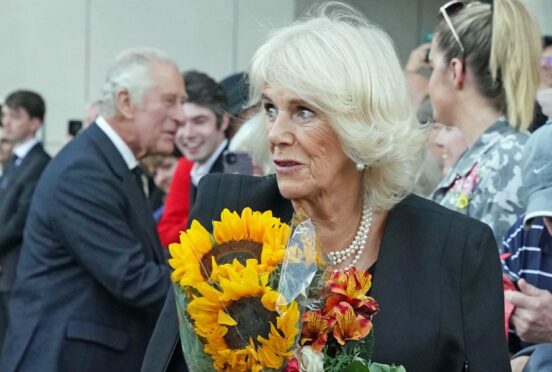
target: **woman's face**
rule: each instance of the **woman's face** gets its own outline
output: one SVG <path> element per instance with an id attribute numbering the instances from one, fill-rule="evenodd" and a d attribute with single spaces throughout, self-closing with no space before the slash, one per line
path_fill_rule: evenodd
<path id="1" fill-rule="evenodd" d="M 273 88 L 267 85 L 263 91 L 262 110 L 266 116 L 267 127 L 270 150 L 273 157 L 279 189 L 284 197 L 294 200 L 315 198 L 329 192 L 343 192 L 345 184 L 353 182 L 360 182 L 363 174 L 355 170 L 355 165 L 344 153 L 337 137 L 325 115 L 314 108 L 292 92 L 284 88 Z"/>
<path id="2" fill-rule="evenodd" d="M 467 144 L 461 131 L 457 127 L 444 125 L 436 122 L 437 132 L 435 139 L 436 146 L 440 148 L 442 152 L 441 154 L 442 158 L 443 167 L 442 171 L 445 176 L 454 165 L 458 159 L 467 149 Z"/>
<path id="3" fill-rule="evenodd" d="M 454 106 L 454 102 L 452 94 L 454 86 L 450 80 L 449 73 L 448 63 L 446 62 L 444 53 L 439 49 L 434 37 L 432 42 L 429 57 L 429 63 L 432 70 L 432 73 L 429 81 L 428 90 L 434 113 L 434 118 L 436 122 L 451 124 L 453 124 L 451 113 Z"/>

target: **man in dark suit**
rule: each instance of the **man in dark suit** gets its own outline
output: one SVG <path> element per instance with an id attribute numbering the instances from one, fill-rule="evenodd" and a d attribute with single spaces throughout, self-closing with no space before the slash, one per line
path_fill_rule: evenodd
<path id="1" fill-rule="evenodd" d="M 190 175 L 191 179 L 191 185 L 190 206 L 192 206 L 197 194 L 197 186 L 201 178 L 206 174 L 223 172 L 223 154 L 229 144 L 226 135 L 230 120 L 228 113 L 228 97 L 223 87 L 206 74 L 196 71 L 188 71 L 183 74 L 186 82 L 186 92 L 189 100 L 184 104 L 184 110 L 186 117 L 184 124 L 178 130 L 176 144 L 185 157 L 194 162 Z"/>
<path id="2" fill-rule="evenodd" d="M 0 181 L 0 343 L 4 339 L 7 323 L 8 304 L 15 276 L 15 271 L 21 247 L 23 232 L 32 196 L 39 178 L 50 159 L 40 143 L 35 137 L 38 129 L 43 123 L 45 112 L 45 102 L 39 94 L 29 91 L 20 90 L 12 93 L 6 98 L 5 104 L 2 108 L 3 140 L 7 141 L 14 146 L 9 158 L 5 164 Z"/>
<path id="3" fill-rule="evenodd" d="M 151 49 L 136 49 L 123 52 L 109 71 L 102 95 L 102 116 L 91 126 L 72 141 L 51 161 L 39 183 L 32 201 L 10 306 L 9 323 L 0 363 L 1 371 L 133 371 L 140 368 L 147 343 L 169 287 L 169 273 L 156 232 L 152 214 L 139 183 L 141 178 L 138 160 L 149 154 L 167 154 L 172 152 L 177 126 L 185 119 L 181 104 L 186 100 L 182 78 L 174 62 L 161 52 Z"/>

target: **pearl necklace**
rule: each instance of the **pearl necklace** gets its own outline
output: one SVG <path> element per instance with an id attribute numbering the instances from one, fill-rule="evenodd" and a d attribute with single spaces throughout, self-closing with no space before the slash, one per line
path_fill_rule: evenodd
<path id="1" fill-rule="evenodd" d="M 352 268 L 357 263 L 363 252 L 371 225 L 373 216 L 371 208 L 365 202 L 363 205 L 361 220 L 353 242 L 345 249 L 340 251 L 329 252 L 327 255 L 330 265 L 334 266 L 343 262 L 350 258 L 352 255 L 353 259 L 350 264 L 346 266 L 343 270 L 347 270 Z M 334 272 L 341 271 L 335 268 Z"/>

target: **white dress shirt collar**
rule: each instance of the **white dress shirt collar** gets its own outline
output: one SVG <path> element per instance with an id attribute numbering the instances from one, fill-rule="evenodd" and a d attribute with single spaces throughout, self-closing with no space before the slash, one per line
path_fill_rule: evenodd
<path id="1" fill-rule="evenodd" d="M 96 119 L 96 123 L 99 127 L 107 136 L 112 142 L 119 152 L 130 170 L 136 167 L 139 163 L 138 161 L 129 147 L 111 126 L 101 115 Z"/>
<path id="2" fill-rule="evenodd" d="M 212 154 L 207 161 L 201 164 L 197 162 L 194 162 L 193 166 L 190 173 L 191 178 L 193 185 L 197 186 L 202 177 L 209 173 L 213 165 L 217 159 L 224 150 L 227 145 L 228 141 L 227 139 L 224 139 L 217 149 Z"/>
<path id="3" fill-rule="evenodd" d="M 13 153 L 17 156 L 16 165 L 17 166 L 18 166 L 36 144 L 40 143 L 39 142 L 36 138 L 32 138 L 28 140 L 21 144 L 15 145 L 13 149 Z"/>

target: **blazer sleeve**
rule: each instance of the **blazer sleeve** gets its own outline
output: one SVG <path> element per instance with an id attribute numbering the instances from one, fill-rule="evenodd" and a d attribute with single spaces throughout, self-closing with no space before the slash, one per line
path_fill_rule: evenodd
<path id="1" fill-rule="evenodd" d="M 151 249 L 149 240 L 138 237 L 129 224 L 129 214 L 145 212 L 128 205 L 125 201 L 124 185 L 113 174 L 106 174 L 106 168 L 94 168 L 76 163 L 71 169 L 62 174 L 64 181 L 57 184 L 53 191 L 54 205 L 56 209 L 54 216 L 54 227 L 58 230 L 56 234 L 78 262 L 119 301 L 133 307 L 155 312 L 161 309 L 170 283 L 168 266 L 145 257 L 146 250 Z"/>
<path id="2" fill-rule="evenodd" d="M 179 233 L 186 230 L 189 211 L 191 181 L 190 174 L 193 162 L 185 158 L 181 158 L 179 162 L 165 201 L 165 208 L 157 227 L 159 235 L 162 245 L 166 247 L 171 243 L 179 241 Z"/>
<path id="3" fill-rule="evenodd" d="M 463 254 L 461 284 L 464 338 L 468 368 L 470 372 L 485 371 L 510 371 L 510 366 L 504 328 L 504 300 L 502 284 L 501 266 L 493 233 L 487 225 L 472 223 L 470 230 L 472 237 L 465 246 Z"/>
<path id="4" fill-rule="evenodd" d="M 33 194 L 41 174 L 47 163 L 47 158 L 43 161 L 30 164 L 33 169 L 25 170 L 24 178 L 16 187 L 20 187 L 20 191 L 17 196 L 16 208 L 6 223 L 0 229 L 0 255 L 6 254 L 11 249 L 15 248 L 21 243 L 25 224 Z"/>

